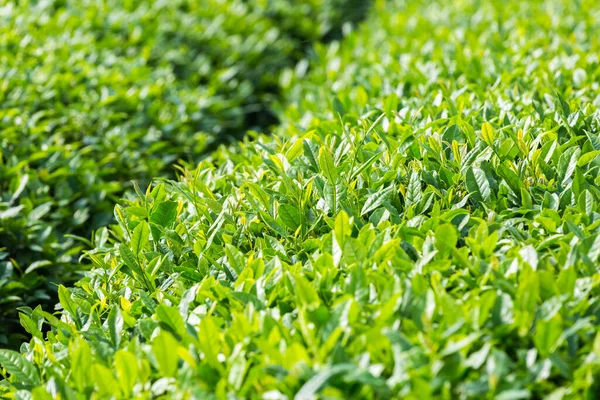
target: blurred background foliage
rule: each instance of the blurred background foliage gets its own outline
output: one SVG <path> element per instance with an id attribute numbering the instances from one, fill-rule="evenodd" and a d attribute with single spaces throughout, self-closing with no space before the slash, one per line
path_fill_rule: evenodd
<path id="1" fill-rule="evenodd" d="M 133 181 L 145 186 L 153 176 L 173 177 L 177 161 L 196 163 L 219 145 L 242 137 L 247 130 L 267 131 L 277 120 L 270 108 L 279 95 L 280 72 L 299 63 L 315 42 L 342 38 L 344 24 L 361 20 L 369 2 L 350 0 L 296 2 L 292 0 L 213 0 L 191 1 L 187 0 L 99 1 L 93 0 L 1 1 L 0 11 L 0 346 L 16 346 L 23 340 L 15 307 L 41 305 L 51 310 L 55 302 L 56 284 L 76 279 L 81 251 L 100 244 L 108 234 L 104 227 L 113 221 L 114 202 L 132 189 Z"/>

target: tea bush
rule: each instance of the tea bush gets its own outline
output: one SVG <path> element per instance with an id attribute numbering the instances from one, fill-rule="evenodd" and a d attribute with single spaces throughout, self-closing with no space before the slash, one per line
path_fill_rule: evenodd
<path id="1" fill-rule="evenodd" d="M 132 190 L 132 180 L 144 185 L 157 175 L 174 176 L 173 164 L 179 160 L 197 161 L 217 143 L 235 140 L 248 129 L 265 129 L 275 121 L 269 106 L 278 94 L 278 72 L 300 60 L 311 41 L 320 40 L 330 31 L 319 32 L 331 17 L 330 6 L 284 4 L 289 12 L 300 9 L 320 18 L 302 20 L 302 28 L 315 33 L 297 39 L 293 14 L 281 16 L 285 23 L 279 24 L 272 17 L 273 9 L 280 8 L 278 1 L 270 2 L 205 0 L 201 1 L 53 1 L 4 2 L 0 8 L 0 140 L 2 155 L 0 161 L 0 344 L 22 342 L 22 336 L 9 336 L 15 329 L 16 305 L 52 304 L 55 283 L 75 279 L 81 250 L 102 244 L 107 231 L 103 227 L 112 222 L 112 209 L 124 192 Z"/>
<path id="2" fill-rule="evenodd" d="M 278 399 L 343 398 L 376 399 L 398 398 L 595 399 L 600 390 L 599 273 L 600 100 L 598 46 L 600 8 L 592 1 L 569 2 L 565 0 L 491 3 L 469 0 L 457 2 L 379 2 L 361 27 L 339 42 L 317 47 L 308 74 L 303 63 L 280 75 L 287 100 L 277 107 L 282 123 L 272 136 L 254 134 L 239 144 L 220 149 L 198 165 L 188 164 L 177 179 L 160 179 L 114 207 L 117 223 L 96 238 L 96 247 L 86 254 L 94 267 L 73 288 L 59 287 L 61 312 L 53 314 L 39 308 L 22 308 L 21 321 L 33 338 L 19 352 L 0 351 L 5 393 L 16 398 L 259 398 Z"/>

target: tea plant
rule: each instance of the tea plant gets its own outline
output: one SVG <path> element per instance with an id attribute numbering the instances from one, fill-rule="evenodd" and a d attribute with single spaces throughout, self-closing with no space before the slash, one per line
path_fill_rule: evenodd
<path id="1" fill-rule="evenodd" d="M 301 58 L 312 41 L 321 40 L 329 31 L 319 32 L 316 27 L 326 26 L 332 10 L 317 4 L 302 5 L 302 10 L 318 18 L 304 21 L 301 26 L 313 32 L 312 36 L 299 38 L 290 29 L 296 26 L 290 15 L 282 16 L 285 23 L 279 24 L 271 17 L 279 2 L 259 2 L 208 0 L 200 1 L 56 1 L 0 2 L 0 271 L 0 346 L 20 343 L 24 337 L 17 336 L 15 307 L 24 304 L 34 306 L 42 302 L 50 306 L 55 298 L 55 284 L 75 279 L 81 250 L 102 244 L 106 231 L 101 228 L 112 222 L 112 209 L 123 193 L 133 191 L 131 180 L 145 185 L 156 175 L 174 176 L 172 165 L 180 159 L 197 162 L 215 143 L 234 140 L 248 129 L 266 129 L 275 121 L 268 109 L 278 93 L 278 72 Z M 301 6 L 285 3 L 292 12 Z"/>
<path id="2" fill-rule="evenodd" d="M 562 399 L 596 398 L 600 390 L 599 271 L 600 88 L 597 32 L 600 9 L 594 2 L 547 1 L 487 3 L 472 0 L 457 2 L 378 2 L 368 20 L 342 42 L 318 47 L 307 74 L 303 63 L 280 76 L 288 100 L 278 108 L 283 123 L 272 136 L 253 134 L 239 144 L 220 149 L 207 160 L 181 168 L 178 179 L 160 178 L 114 208 L 116 222 L 87 255 L 94 268 L 72 288 L 59 287 L 61 311 L 54 314 L 40 308 L 22 308 L 21 321 L 33 338 L 18 351 L 0 351 L 5 395 L 17 398 L 296 398 L 421 399 L 425 398 Z"/>

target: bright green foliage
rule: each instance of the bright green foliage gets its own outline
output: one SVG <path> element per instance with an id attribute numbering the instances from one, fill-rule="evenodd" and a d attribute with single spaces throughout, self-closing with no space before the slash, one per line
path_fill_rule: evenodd
<path id="1" fill-rule="evenodd" d="M 291 106 L 282 109 L 283 125 L 273 137 L 258 136 L 214 153 L 213 158 L 185 171 L 178 181 L 158 180 L 144 192 L 114 208 L 117 221 L 105 242 L 87 255 L 95 267 L 73 289 L 60 288 L 61 316 L 25 308 L 21 321 L 34 338 L 19 353 L 0 352 L 0 362 L 11 376 L 3 382 L 4 389 L 19 398 L 127 398 L 424 399 L 428 398 L 553 399 L 596 398 L 600 379 L 599 286 L 600 116 L 598 40 L 600 9 L 593 1 L 465 2 L 380 2 L 362 27 L 343 41 L 320 49 L 307 76 L 300 67 L 281 76 Z M 53 327 L 47 335 L 39 332 L 43 323 Z"/>
<path id="2" fill-rule="evenodd" d="M 332 16 L 328 6 L 286 4 L 291 14 L 299 8 L 320 18 L 303 22 L 302 27 L 316 34 L 297 39 L 291 15 L 284 15 L 285 24 L 280 24 L 271 16 L 279 2 L 205 0 L 143 1 L 33 1 L 0 2 L 0 320 L 0 346 L 7 341 L 6 333 L 16 330 L 4 317 L 14 318 L 14 308 L 21 303 L 33 305 L 47 300 L 55 282 L 73 279 L 81 249 L 104 245 L 106 232 L 98 229 L 112 222 L 112 209 L 125 190 L 131 188 L 131 180 L 147 182 L 156 175 L 174 176 L 173 164 L 179 159 L 198 161 L 206 149 L 216 143 L 233 139 L 248 129 L 265 128 L 274 121 L 268 110 L 277 93 L 279 71 L 295 64 L 312 41 L 321 39 L 326 33 L 317 31 Z M 65 235 L 77 235 L 87 238 L 82 241 Z M 86 240 L 94 232 L 92 244 Z"/>

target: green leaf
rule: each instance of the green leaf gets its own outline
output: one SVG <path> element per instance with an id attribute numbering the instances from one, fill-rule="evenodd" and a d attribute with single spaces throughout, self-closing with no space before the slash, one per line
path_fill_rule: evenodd
<path id="1" fill-rule="evenodd" d="M 117 349 L 120 344 L 124 321 L 119 307 L 115 306 L 109 311 L 108 320 L 108 324 L 110 336 L 113 344 Z"/>
<path id="2" fill-rule="evenodd" d="M 576 286 L 577 276 L 575 269 L 571 266 L 560 271 L 557 282 L 558 288 L 561 294 L 572 295 Z"/>
<path id="3" fill-rule="evenodd" d="M 420 202 L 422 198 L 421 182 L 419 174 L 417 171 L 413 171 L 410 176 L 409 182 L 406 193 L 405 202 L 407 208 L 411 205 L 416 204 Z"/>
<path id="4" fill-rule="evenodd" d="M 178 361 L 179 359 L 177 351 L 178 342 L 169 333 L 161 331 L 152 341 L 152 352 L 156 361 L 161 376 L 174 377 L 177 371 Z"/>
<path id="5" fill-rule="evenodd" d="M 365 246 L 361 242 L 354 238 L 349 237 L 340 246 L 343 250 L 343 257 L 346 263 L 350 265 L 356 263 L 360 263 L 366 259 L 366 254 L 367 252 Z"/>
<path id="6" fill-rule="evenodd" d="M 228 384 L 232 386 L 236 390 L 240 389 L 244 382 L 245 375 L 247 363 L 245 356 L 245 352 L 241 350 L 242 346 L 238 346 L 240 347 L 235 348 L 229 360 L 229 371 L 227 380 Z"/>
<path id="7" fill-rule="evenodd" d="M 320 300 L 318 295 L 316 291 L 312 285 L 303 276 L 298 275 L 294 277 L 295 285 L 295 290 L 298 301 L 298 306 L 303 307 L 315 307 L 320 304 Z"/>
<path id="8" fill-rule="evenodd" d="M 300 211 L 296 206 L 288 204 L 281 204 L 278 209 L 278 213 L 279 217 L 287 227 L 295 231 L 302 223 L 302 219 Z"/>
<path id="9" fill-rule="evenodd" d="M 41 331 L 39 330 L 37 325 L 30 317 L 23 313 L 19 313 L 19 320 L 21 324 L 25 329 L 25 330 L 33 336 L 41 340 L 43 340 L 43 335 Z"/>
<path id="10" fill-rule="evenodd" d="M 114 376 L 112 371 L 103 365 L 97 363 L 92 365 L 91 372 L 92 379 L 96 389 L 101 395 L 116 396 L 118 393 L 119 384 L 117 382 Z"/>
<path id="11" fill-rule="evenodd" d="M 12 350 L 0 349 L 0 364 L 7 372 L 13 376 L 20 382 L 27 385 L 40 385 L 40 377 L 35 365 L 18 353 Z"/>
<path id="12" fill-rule="evenodd" d="M 482 137 L 484 141 L 488 146 L 493 147 L 494 142 L 496 134 L 495 131 L 490 123 L 486 122 L 484 122 L 482 126 Z"/>
<path id="13" fill-rule="evenodd" d="M 515 195 L 519 195 L 520 197 L 521 192 L 522 184 L 521 180 L 517 174 L 510 169 L 504 165 L 500 165 L 495 171 L 503 178 L 507 185 L 508 185 Z"/>
<path id="14" fill-rule="evenodd" d="M 235 270 L 236 276 L 242 272 L 246 265 L 246 261 L 242 253 L 238 249 L 231 245 L 227 244 L 225 246 L 225 253 L 230 266 Z"/>
<path id="15" fill-rule="evenodd" d="M 319 151 L 319 166 L 322 173 L 333 186 L 335 186 L 337 182 L 338 176 L 338 171 L 334 163 L 333 159 L 329 151 L 326 147 L 322 147 Z"/>
<path id="16" fill-rule="evenodd" d="M 586 215 L 591 215 L 595 208 L 595 202 L 593 196 L 590 191 L 586 189 L 579 195 L 578 204 L 580 211 Z"/>
<path id="17" fill-rule="evenodd" d="M 365 136 L 368 136 L 377 126 L 385 116 L 385 113 L 381 113 L 377 118 L 369 127 L 365 133 Z"/>
<path id="18" fill-rule="evenodd" d="M 75 382 L 78 389 L 82 391 L 93 384 L 90 379 L 90 370 L 92 366 L 92 352 L 89 344 L 82 338 L 80 336 L 70 343 L 69 347 L 71 367 L 71 377 Z"/>
<path id="19" fill-rule="evenodd" d="M 25 207 L 22 205 L 18 205 L 20 206 L 11 207 L 5 210 L 1 211 L 0 212 L 0 220 L 3 220 L 11 218 L 18 216 L 23 209 Z"/>
<path id="20" fill-rule="evenodd" d="M 538 320 L 535 328 L 536 330 L 533 339 L 536 346 L 542 356 L 547 357 L 552 353 L 558 341 L 562 334 L 563 330 L 562 324 L 559 318 L 555 317 L 548 321 L 544 320 Z"/>
<path id="21" fill-rule="evenodd" d="M 481 201 L 488 203 L 491 198 L 491 193 L 490 186 L 484 171 L 477 167 L 471 167 L 466 174 L 466 185 L 470 193 L 474 196 Z"/>
<path id="22" fill-rule="evenodd" d="M 119 253 L 124 263 L 133 271 L 141 277 L 143 277 L 143 272 L 142 268 L 138 264 L 138 262 L 134 253 L 124 244 L 119 244 Z"/>
<path id="23" fill-rule="evenodd" d="M 172 306 L 167 306 L 161 303 L 156 309 L 156 315 L 161 326 L 163 326 L 179 337 L 183 337 L 186 331 L 185 327 L 185 323 L 181 315 L 176 307 Z"/>
<path id="24" fill-rule="evenodd" d="M 138 362 L 136 356 L 131 352 L 124 350 L 120 350 L 115 353 L 114 364 L 115 362 L 115 368 L 118 378 L 118 383 L 123 397 L 130 398 L 134 387 L 138 379 Z"/>
<path id="25" fill-rule="evenodd" d="M 345 114 L 345 108 L 341 101 L 336 97 L 334 97 L 333 102 L 333 107 L 336 113 L 340 116 L 344 116 Z"/>
<path id="26" fill-rule="evenodd" d="M 319 150 L 317 145 L 308 139 L 304 139 L 303 141 L 304 155 L 309 162 L 311 167 L 314 172 L 318 172 L 319 168 L 318 167 L 318 163 L 317 159 Z"/>
<path id="27" fill-rule="evenodd" d="M 145 207 L 134 206 L 130 206 L 124 210 L 128 213 L 127 214 L 141 218 L 147 218 L 148 214 L 148 213 Z"/>
<path id="28" fill-rule="evenodd" d="M 169 228 L 175 221 L 177 217 L 177 213 L 178 203 L 174 201 L 164 201 L 154 208 L 151 214 L 149 221 L 164 228 Z"/>
<path id="29" fill-rule="evenodd" d="M 562 185 L 565 186 L 575 171 L 581 150 L 577 147 L 570 147 L 563 153 L 559 159 L 558 168 L 559 173 L 562 179 Z"/>
<path id="30" fill-rule="evenodd" d="M 150 228 L 146 221 L 142 221 L 137 225 L 132 234 L 131 239 L 131 249 L 136 258 L 139 258 L 142 251 L 147 245 L 150 237 Z"/>
<path id="31" fill-rule="evenodd" d="M 578 168 L 579 167 L 583 167 L 590 163 L 591 162 L 597 157 L 600 155 L 600 150 L 594 150 L 581 155 L 577 163 Z"/>
<path id="32" fill-rule="evenodd" d="M 364 215 L 380 207 L 396 192 L 396 188 L 392 185 L 380 191 L 375 192 L 370 195 L 363 206 L 361 210 L 361 215 Z"/>
<path id="33" fill-rule="evenodd" d="M 67 311 L 72 318 L 77 321 L 77 307 L 74 301 L 72 300 L 70 291 L 61 284 L 58 289 L 58 295 L 60 303 L 65 311 Z"/>
<path id="34" fill-rule="evenodd" d="M 268 211 L 270 210 L 270 196 L 258 185 L 252 182 L 246 182 L 243 186 L 247 187 L 252 196 L 261 203 L 264 208 Z"/>
<path id="35" fill-rule="evenodd" d="M 29 181 L 29 176 L 28 174 L 24 174 L 19 177 L 19 182 L 18 186 L 14 191 L 10 199 L 10 203 L 14 202 L 23 192 L 27 185 Z"/>
<path id="36" fill-rule="evenodd" d="M 377 152 L 366 161 L 364 162 L 360 165 L 356 167 L 354 171 L 351 175 L 350 180 L 351 181 L 355 179 L 364 171 L 368 169 L 374 162 L 378 160 L 383 153 L 384 152 Z"/>
<path id="37" fill-rule="evenodd" d="M 335 219 L 334 224 L 334 232 L 337 242 L 343 249 L 346 238 L 352 235 L 352 225 L 349 217 L 347 213 L 343 210 L 338 213 Z"/>
<path id="38" fill-rule="evenodd" d="M 314 398 L 319 391 L 329 380 L 338 375 L 349 373 L 357 368 L 353 364 L 345 363 L 331 366 L 327 366 L 321 371 L 315 375 L 302 386 L 294 398 L 296 400 L 301 400 Z"/>
<path id="39" fill-rule="evenodd" d="M 529 390 L 521 389 L 508 389 L 510 390 L 505 390 L 498 394 L 495 398 L 495 400 L 514 400 L 527 399 L 531 398 L 531 393 Z"/>
<path id="40" fill-rule="evenodd" d="M 451 224 L 442 224 L 437 227 L 435 231 L 435 245 L 438 250 L 443 254 L 449 253 L 455 248 L 458 241 L 458 235 L 455 226 Z"/>

